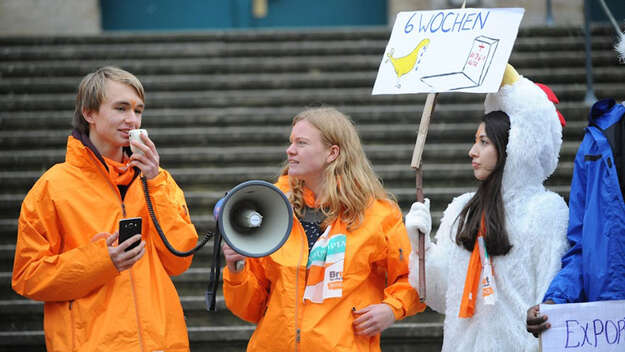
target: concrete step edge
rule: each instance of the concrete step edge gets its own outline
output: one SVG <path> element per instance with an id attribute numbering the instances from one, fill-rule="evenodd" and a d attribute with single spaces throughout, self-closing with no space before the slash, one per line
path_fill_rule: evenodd
<path id="1" fill-rule="evenodd" d="M 280 56 L 329 55 L 352 55 L 375 54 L 382 55 L 388 40 L 384 38 L 374 39 L 310 41 L 251 42 L 245 43 L 205 42 L 149 43 L 140 43 L 120 44 L 116 43 L 90 44 L 43 45 L 33 46 L 6 46 L 0 53 L 0 59 L 9 60 L 89 59 L 94 58 L 150 58 L 211 57 L 257 57 Z M 577 50 L 582 47 L 584 42 L 582 38 L 565 38 L 550 39 L 519 42 L 515 47 L 515 54 L 522 54 L 535 51 L 559 55 L 565 52 Z M 612 51 L 611 43 L 601 41 L 597 37 L 597 44 L 593 42 L 594 52 L 607 51 Z"/>
<path id="2" fill-rule="evenodd" d="M 256 175 L 262 178 L 277 174 L 277 169 L 273 166 L 226 166 L 222 167 L 203 167 L 169 168 L 168 170 L 175 179 L 182 178 L 193 178 L 200 179 L 204 176 L 211 175 L 207 178 L 215 179 L 233 177 L 248 177 L 252 178 Z M 423 172 L 433 174 L 445 174 L 452 178 L 462 177 L 466 173 L 469 177 L 473 177 L 470 172 L 471 166 L 466 163 L 453 163 L 449 164 L 429 163 L 422 167 Z M 17 180 L 29 181 L 33 181 L 40 177 L 42 173 L 41 171 L 0 171 L 0 182 L 19 181 Z M 381 165 L 379 164 L 374 166 L 375 172 L 381 177 L 385 179 L 384 174 L 407 172 L 413 173 L 415 171 L 407 164 L 403 165 L 397 164 Z M 573 167 L 573 162 L 560 162 L 555 172 L 572 171 Z M 463 173 L 456 176 L 457 172 Z"/>
<path id="3" fill-rule="evenodd" d="M 270 40 L 281 41 L 290 39 L 295 40 L 318 40 L 323 41 L 334 38 L 342 38 L 348 40 L 370 37 L 374 38 L 387 39 L 390 35 L 390 28 L 386 26 L 361 26 L 357 27 L 323 28 L 290 29 L 286 28 L 282 29 L 260 28 L 233 31 L 217 30 L 173 32 L 111 32 L 94 35 L 74 35 L 68 34 L 51 36 L 9 35 L 0 38 L 0 45 L 13 45 L 23 43 L 34 45 L 83 43 L 98 42 L 102 43 L 153 42 L 210 41 L 222 41 L 226 42 Z M 584 35 L 583 29 L 579 26 L 564 25 L 552 26 L 534 26 L 520 27 L 518 34 L 519 38 L 544 36 L 549 37 L 574 36 L 580 37 Z M 613 29 L 608 23 L 593 23 L 590 28 L 593 38 L 604 36 L 611 38 L 615 35 Z"/>
<path id="4" fill-rule="evenodd" d="M 425 94 L 405 95 L 376 95 L 372 96 L 370 87 L 361 87 L 359 88 L 311 88 L 291 90 L 287 89 L 257 90 L 205 91 L 182 92 L 178 91 L 156 92 L 150 94 L 150 100 L 155 104 L 160 101 L 159 108 L 163 108 L 164 102 L 170 99 L 185 101 L 196 99 L 205 99 L 208 103 L 212 100 L 217 102 L 221 99 L 247 99 L 259 97 L 266 99 L 274 99 L 287 101 L 291 98 L 300 97 L 307 97 L 308 101 L 321 98 L 329 99 L 343 94 L 342 99 L 347 102 L 351 98 L 365 98 L 369 101 L 369 105 L 378 105 L 383 99 L 403 101 L 411 99 L 416 102 L 425 100 Z M 41 102 L 73 102 L 76 94 L 60 93 L 48 93 L 44 94 L 18 94 L 7 96 L 0 96 L 0 103 L 4 104 L 10 101 L 17 103 L 22 101 L 34 104 Z M 469 102 L 476 104 L 483 102 L 484 94 L 452 93 L 439 93 L 439 103 L 458 104 Z M 549 84 L 553 91 L 557 92 L 558 96 L 570 95 L 574 93 L 585 92 L 585 84 Z M 595 82 L 594 89 L 599 90 L 616 90 L 623 87 L 621 83 L 611 83 Z M 274 107 L 277 105 L 264 105 L 265 108 Z M 579 102 L 581 101 L 563 100 L 563 102 Z M 227 107 L 236 106 L 231 102 Z M 167 108 L 176 108 L 174 105 Z M 251 109 L 251 106 L 244 106 Z"/>
<path id="5" fill-rule="evenodd" d="M 165 136 L 173 136 L 179 139 L 184 135 L 222 135 L 262 134 L 265 138 L 273 134 L 280 138 L 287 136 L 290 130 L 290 126 L 227 126 L 225 127 L 205 127 L 201 128 L 195 127 L 165 127 L 161 128 L 157 127 L 150 129 L 150 136 L 154 135 L 155 139 Z M 413 123 L 400 123 L 390 124 L 386 123 L 366 124 L 358 126 L 357 128 L 362 137 L 369 133 L 376 133 L 382 131 L 393 133 L 412 133 L 416 136 L 417 128 L 417 120 Z M 68 130 L 46 130 L 30 129 L 32 130 L 0 131 L 0 138 L 37 138 L 54 136 L 63 137 L 68 136 Z M 476 125 L 476 121 L 469 122 L 435 123 L 430 124 L 429 132 L 475 131 Z M 566 130 L 582 129 L 588 125 L 587 121 L 572 121 L 567 123 Z"/>

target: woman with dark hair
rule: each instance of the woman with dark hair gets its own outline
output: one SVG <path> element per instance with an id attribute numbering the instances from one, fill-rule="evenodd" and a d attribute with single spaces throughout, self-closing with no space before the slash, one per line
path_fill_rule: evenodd
<path id="1" fill-rule="evenodd" d="M 444 212 L 435 242 L 430 242 L 431 217 L 429 211 L 429 201 L 414 204 L 406 217 L 406 226 L 414 248 L 416 248 L 417 230 L 426 233 L 426 302 L 432 309 L 445 314 L 443 351 L 538 351 L 537 341 L 525 331 L 526 308 L 540 301 L 560 265 L 559 260 L 567 247 L 566 236 L 568 209 L 562 197 L 544 188 L 543 183 L 556 168 L 562 139 L 562 120 L 552 101 L 558 102 L 549 88 L 537 85 L 517 74 L 509 65 L 499 92 L 487 95 L 485 103 L 486 114 L 477 129 L 475 142 L 469 152 L 475 178 L 480 182 L 476 192 L 464 194 L 454 199 Z M 410 283 L 417 288 L 418 256 L 413 250 L 410 259 Z"/>
<path id="2" fill-rule="evenodd" d="M 504 167 L 506 159 L 506 148 L 508 141 L 508 134 L 510 127 L 510 121 L 508 115 L 501 111 L 494 111 L 485 115 L 477 130 L 475 143 L 469 151 L 469 155 L 472 159 L 472 163 L 475 178 L 481 181 L 477 191 L 465 206 L 458 217 L 459 224 L 455 242 L 470 251 L 474 248 L 475 238 L 480 226 L 482 213 L 488 216 L 485 222 L 488 226 L 487 232 L 494 235 L 485 239 L 487 252 L 492 255 L 500 255 L 507 254 L 511 248 L 507 232 L 504 225 L 505 216 L 501 191 Z"/>

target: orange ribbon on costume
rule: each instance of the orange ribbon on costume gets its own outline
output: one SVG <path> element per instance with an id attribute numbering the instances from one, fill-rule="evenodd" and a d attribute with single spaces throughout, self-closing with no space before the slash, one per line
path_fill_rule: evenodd
<path id="1" fill-rule="evenodd" d="M 475 311 L 475 306 L 477 298 L 482 268 L 479 249 L 478 239 L 476 239 L 469 263 L 465 280 L 465 284 L 462 297 L 459 313 L 459 318 L 469 318 L 473 316 Z M 477 237 L 485 237 L 486 233 L 485 220 L 484 214 L 482 214 L 479 231 Z"/>

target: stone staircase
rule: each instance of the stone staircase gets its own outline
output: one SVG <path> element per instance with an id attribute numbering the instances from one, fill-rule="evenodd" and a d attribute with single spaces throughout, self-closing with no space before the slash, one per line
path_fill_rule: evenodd
<path id="1" fill-rule="evenodd" d="M 200 234 L 214 229 L 211 207 L 227 190 L 246 179 L 274 180 L 283 162 L 292 115 L 306 107 L 332 104 L 351 116 L 357 124 L 368 155 L 387 188 L 406 211 L 414 198 L 414 172 L 409 166 L 425 95 L 371 96 L 373 82 L 390 33 L 387 28 L 139 34 L 108 34 L 96 36 L 0 37 L 0 282 L 5 289 L 0 290 L 0 351 L 43 351 L 42 303 L 24 299 L 9 289 L 20 205 L 26 193 L 43 171 L 64 159 L 66 138 L 69 133 L 76 88 L 82 76 L 103 65 L 116 65 L 135 73 L 145 85 L 147 97 L 143 124 L 159 149 L 162 166 L 170 171 L 185 192 L 193 220 Z M 510 62 L 526 77 L 549 84 L 561 100 L 559 108 L 568 121 L 558 171 L 548 181 L 549 187 L 565 196 L 568 192 L 574 155 L 583 134 L 588 108 L 583 102 L 586 91 L 582 32 L 577 28 L 530 28 L 521 30 Z M 424 192 L 431 200 L 435 224 L 451 198 L 476 187 L 467 154 L 483 109 L 483 94 L 440 94 L 424 153 Z M 210 244 L 197 254 L 190 270 L 173 279 L 179 291 L 187 319 L 192 350 L 201 351 L 217 348 L 226 351 L 242 351 L 255 327 L 229 314 L 220 295 L 217 313 L 206 312 L 203 297 L 208 281 L 212 248 Z M 381 335 L 384 351 L 439 351 L 442 340 L 442 315 L 428 311 L 396 323 Z M 614 37 L 609 28 L 599 27 L 593 29 L 593 59 L 596 96 L 624 99 L 625 66 L 619 67 L 612 48 Z"/>

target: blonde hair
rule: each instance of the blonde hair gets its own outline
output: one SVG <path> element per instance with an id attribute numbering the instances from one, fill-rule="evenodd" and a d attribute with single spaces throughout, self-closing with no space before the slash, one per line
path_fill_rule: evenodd
<path id="1" fill-rule="evenodd" d="M 72 122 L 73 127 L 84 133 L 89 133 L 89 125 L 83 115 L 83 110 L 92 111 L 98 111 L 104 99 L 106 81 L 110 80 L 125 84 L 134 89 L 139 97 L 145 102 L 144 88 L 136 76 L 120 68 L 111 66 L 106 66 L 98 69 L 94 72 L 87 74 L 82 80 L 79 86 L 75 104 L 75 110 Z"/>
<path id="2" fill-rule="evenodd" d="M 317 201 L 326 218 L 322 226 L 326 227 L 340 216 L 342 220 L 350 230 L 358 227 L 362 223 L 367 206 L 374 200 L 383 200 L 395 203 L 394 199 L 386 193 L 364 152 L 358 135 L 354 125 L 350 118 L 332 107 L 324 107 L 305 110 L 296 115 L 293 119 L 292 126 L 301 121 L 305 120 L 320 131 L 322 143 L 329 147 L 336 144 L 339 148 L 339 154 L 336 159 L 325 168 L 322 178 L 322 193 L 317 195 Z M 301 218 L 305 205 L 303 191 L 304 181 L 289 177 L 289 181 L 292 191 L 289 197 L 297 216 Z M 282 175 L 288 175 L 288 164 L 282 169 Z"/>

